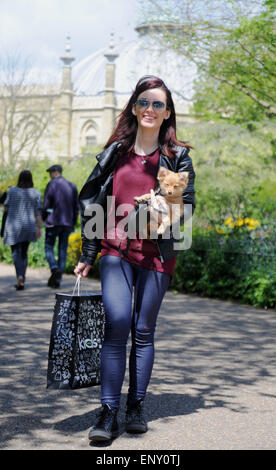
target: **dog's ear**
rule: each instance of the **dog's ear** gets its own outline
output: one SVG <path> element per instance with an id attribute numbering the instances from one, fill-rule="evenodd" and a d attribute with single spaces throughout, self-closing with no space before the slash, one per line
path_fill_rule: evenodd
<path id="1" fill-rule="evenodd" d="M 188 184 L 189 176 L 189 172 L 180 172 L 178 173 L 179 179 L 180 181 L 187 185 Z"/>
<path id="2" fill-rule="evenodd" d="M 160 167 L 157 178 L 158 178 L 158 180 L 162 179 L 160 180 L 164 179 L 167 174 L 167 170 L 164 166 L 160 166 Z"/>

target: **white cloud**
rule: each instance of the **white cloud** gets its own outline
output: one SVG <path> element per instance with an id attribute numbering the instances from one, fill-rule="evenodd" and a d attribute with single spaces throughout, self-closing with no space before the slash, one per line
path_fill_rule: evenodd
<path id="1" fill-rule="evenodd" d="M 59 57 L 64 51 L 66 35 L 71 33 L 72 53 L 77 61 L 92 53 L 96 50 L 106 46 L 109 42 L 110 31 L 115 31 L 115 38 L 123 37 L 127 40 L 135 38 L 134 29 L 137 23 L 139 2 L 135 0 L 1 0 L 0 31 L 0 53 L 19 47 L 26 56 L 32 56 L 36 63 L 46 66 L 47 62 L 51 68 L 54 63 L 58 64 Z"/>

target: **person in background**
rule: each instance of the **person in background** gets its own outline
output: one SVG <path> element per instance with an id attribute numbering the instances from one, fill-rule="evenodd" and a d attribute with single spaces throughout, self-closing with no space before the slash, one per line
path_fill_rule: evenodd
<path id="1" fill-rule="evenodd" d="M 4 230 L 4 245 L 11 245 L 12 256 L 15 267 L 17 279 L 16 290 L 23 290 L 24 288 L 26 273 L 28 262 L 28 250 L 30 242 L 34 242 L 41 237 L 41 227 L 42 223 L 41 212 L 41 196 L 39 191 L 33 187 L 32 173 L 28 170 L 23 170 L 19 175 L 17 185 L 9 188 L 4 204 L 6 214 L 6 218 Z"/>
<path id="2" fill-rule="evenodd" d="M 0 236 L 3 238 L 4 236 L 4 231 L 7 214 L 7 210 L 6 212 L 5 209 L 2 217 L 1 226 Z M 0 199 L 0 204 L 3 205 L 4 205 L 5 200 L 7 196 L 7 192 L 6 191 L 2 193 Z"/>
<path id="3" fill-rule="evenodd" d="M 52 288 L 59 288 L 63 273 L 65 269 L 69 234 L 73 231 L 77 220 L 79 208 L 77 187 L 71 182 L 65 179 L 62 175 L 62 165 L 53 165 L 45 171 L 49 172 L 51 180 L 47 185 L 44 195 L 43 214 L 43 218 L 46 230 L 45 237 L 45 254 L 51 270 L 51 275 L 48 280 L 48 286 Z M 54 245 L 58 237 L 58 259 L 56 260 L 54 253 Z"/>

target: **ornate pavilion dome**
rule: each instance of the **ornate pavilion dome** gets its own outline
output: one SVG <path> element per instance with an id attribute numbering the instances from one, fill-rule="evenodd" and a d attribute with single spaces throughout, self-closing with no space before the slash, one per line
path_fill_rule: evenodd
<path id="1" fill-rule="evenodd" d="M 74 86 L 74 90 L 77 95 L 99 95 L 105 92 L 105 73 L 106 59 L 105 55 L 111 52 L 117 55 L 115 62 L 116 66 L 115 77 L 115 91 L 116 95 L 130 95 L 135 87 L 137 81 L 144 75 L 149 74 L 156 75 L 163 79 L 172 92 L 174 100 L 179 103 L 183 102 L 186 98 L 191 99 L 193 90 L 193 84 L 196 74 L 195 66 L 189 63 L 186 58 L 178 55 L 173 50 L 160 50 L 160 45 L 156 39 L 156 34 L 165 25 L 161 23 L 156 23 L 152 25 L 142 24 L 136 28 L 138 35 L 137 39 L 132 41 L 120 43 L 114 47 L 113 41 L 109 47 L 101 49 L 82 60 L 73 67 L 72 74 Z M 174 24 L 166 24 L 166 27 L 174 30 L 180 25 Z"/>

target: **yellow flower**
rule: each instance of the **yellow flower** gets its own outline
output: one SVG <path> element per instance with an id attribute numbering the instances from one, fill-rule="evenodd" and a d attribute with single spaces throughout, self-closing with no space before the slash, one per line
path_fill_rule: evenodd
<path id="1" fill-rule="evenodd" d="M 224 224 L 229 226 L 230 228 L 234 228 L 235 225 L 233 220 L 232 217 L 228 217 L 224 222 Z"/>
<path id="2" fill-rule="evenodd" d="M 234 227 L 238 228 L 244 226 L 250 230 L 255 230 L 259 225 L 259 221 L 255 219 L 247 218 L 249 217 L 243 218 L 238 218 L 235 220 L 234 221 L 232 217 L 228 217 L 224 222 L 224 224 L 229 226 L 230 228 L 234 228 Z"/>
<path id="3" fill-rule="evenodd" d="M 81 237 L 81 233 L 72 233 L 69 237 L 68 241 L 67 256 L 67 265 L 69 265 L 72 270 L 73 270 L 77 263 L 78 263 L 81 251 L 82 242 Z"/>
<path id="4" fill-rule="evenodd" d="M 81 241 L 81 234 L 79 233 L 72 233 L 69 237 L 68 242 L 69 244 L 78 243 Z"/>
<path id="5" fill-rule="evenodd" d="M 244 219 L 238 218 L 235 223 L 236 228 L 237 227 L 241 227 L 244 223 Z"/>
<path id="6" fill-rule="evenodd" d="M 249 230 L 255 230 L 259 225 L 259 221 L 255 219 L 252 219 L 247 217 L 247 218 L 244 219 L 244 221 L 246 225 Z"/>

